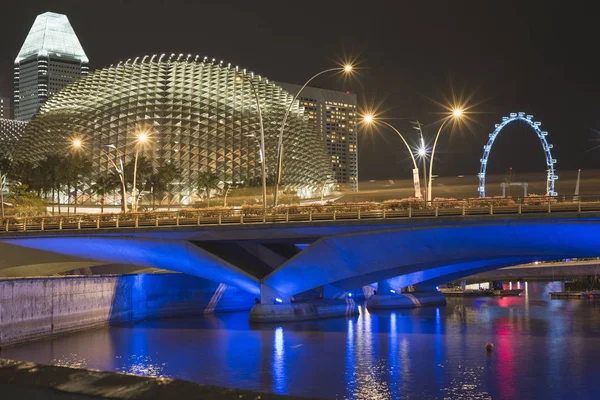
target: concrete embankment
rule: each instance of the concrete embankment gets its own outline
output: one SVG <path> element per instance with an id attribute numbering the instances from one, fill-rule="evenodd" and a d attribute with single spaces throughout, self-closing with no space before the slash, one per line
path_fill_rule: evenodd
<path id="1" fill-rule="evenodd" d="M 412 308 L 431 306 L 437 306 L 446 305 L 446 298 L 442 293 L 435 291 L 437 292 L 421 292 L 401 293 L 386 295 L 375 295 L 369 298 L 367 302 L 367 307 L 370 309 L 389 309 Z"/>
<path id="2" fill-rule="evenodd" d="M 293 397 L 244 390 L 197 384 L 192 382 L 175 379 L 145 377 L 109 372 L 94 371 L 64 367 L 57 367 L 17 361 L 4 360 L 0 359 L 0 391 L 2 399 L 34 399 L 73 400 L 102 399 L 133 400 L 176 399 L 180 400 L 193 399 L 217 399 L 221 400 L 258 399 L 268 400 L 289 399 Z"/>
<path id="3" fill-rule="evenodd" d="M 359 314 L 358 305 L 351 299 L 319 299 L 280 304 L 256 304 L 252 309 L 250 313 L 250 321 L 262 323 L 273 322 L 285 322 L 315 320 L 331 318 L 351 316 Z"/>
<path id="4" fill-rule="evenodd" d="M 236 288 L 187 275 L 177 274 L 145 274 L 141 275 L 57 277 L 0 279 L 0 347 L 18 344 L 49 337 L 119 323 L 138 321 L 143 319 L 191 315 L 198 315 L 206 313 L 249 310 L 255 302 L 253 296 Z"/>

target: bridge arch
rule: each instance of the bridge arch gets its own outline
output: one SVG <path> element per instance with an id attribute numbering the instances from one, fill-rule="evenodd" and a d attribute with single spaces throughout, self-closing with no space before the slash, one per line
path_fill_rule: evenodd
<path id="1" fill-rule="evenodd" d="M 480 160 L 481 163 L 479 175 L 479 185 L 478 190 L 481 198 L 485 197 L 485 181 L 488 158 L 495 140 L 505 126 L 515 121 L 522 121 L 528 124 L 536 133 L 542 144 L 543 149 L 545 153 L 547 169 L 547 196 L 556 196 L 555 187 L 555 180 L 559 179 L 555 174 L 554 165 L 557 161 L 552 157 L 551 150 L 553 146 L 546 141 L 547 132 L 540 129 L 541 122 L 535 122 L 532 115 L 527 115 L 524 112 L 512 113 L 507 117 L 503 117 L 501 124 L 496 124 L 494 132 L 489 134 L 489 139 L 487 143 L 484 147 L 484 151 L 483 156 Z"/>

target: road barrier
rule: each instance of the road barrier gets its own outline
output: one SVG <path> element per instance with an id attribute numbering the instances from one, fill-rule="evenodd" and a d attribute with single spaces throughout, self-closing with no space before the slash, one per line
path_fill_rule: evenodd
<path id="1" fill-rule="evenodd" d="M 515 199 L 509 198 L 488 198 L 461 200 L 435 200 L 429 203 L 418 199 L 393 200 L 380 203 L 336 203 L 321 205 L 305 205 L 281 206 L 263 212 L 262 207 L 252 206 L 233 208 L 181 209 L 175 211 L 136 212 L 103 214 L 85 214 L 53 216 L 21 217 L 7 217 L 2 222 L 0 232 L 83 230 L 88 230 L 167 227 L 180 226 L 228 225 L 237 224 L 259 224 L 356 220 L 431 218 L 439 218 L 455 216 L 499 215 L 568 212 L 576 213 L 600 211 L 600 195 L 592 196 L 532 197 Z"/>

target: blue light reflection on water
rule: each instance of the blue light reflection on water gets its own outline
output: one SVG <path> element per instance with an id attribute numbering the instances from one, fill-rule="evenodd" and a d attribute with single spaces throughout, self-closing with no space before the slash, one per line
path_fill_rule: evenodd
<path id="1" fill-rule="evenodd" d="M 247 322 L 247 313 L 159 320 L 112 327 L 1 350 L 0 357 L 135 373 L 144 375 L 178 377 L 203 383 L 299 395 L 355 399 L 421 398 L 597 398 L 597 378 L 600 374 L 600 302 L 548 300 L 546 283 L 530 283 L 526 286 L 527 296 L 492 299 L 449 299 L 448 306 L 386 312 L 370 312 L 362 308 L 360 317 L 290 324 L 253 326 Z M 487 341 L 495 344 L 495 351 L 490 355 L 484 351 Z"/>

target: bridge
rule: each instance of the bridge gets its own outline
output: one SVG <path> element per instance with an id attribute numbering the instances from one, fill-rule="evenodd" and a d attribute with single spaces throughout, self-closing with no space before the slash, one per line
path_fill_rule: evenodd
<path id="1" fill-rule="evenodd" d="M 331 297 L 344 297 L 351 291 L 375 282 L 395 290 L 417 284 L 425 288 L 467 276 L 504 267 L 538 261 L 600 256 L 600 201 L 561 201 L 549 198 L 546 204 L 468 203 L 463 201 L 444 206 L 400 209 L 381 204 L 359 205 L 354 208 L 312 208 L 293 213 L 289 209 L 284 213 L 257 216 L 211 211 L 184 212 L 107 216 L 50 217 L 9 221 L 0 235 L 0 274 L 5 276 L 48 275 L 97 265 L 127 265 L 142 270 L 150 268 L 180 272 L 235 286 L 257 296 L 263 304 L 285 303 L 304 293 L 320 288 Z"/>

